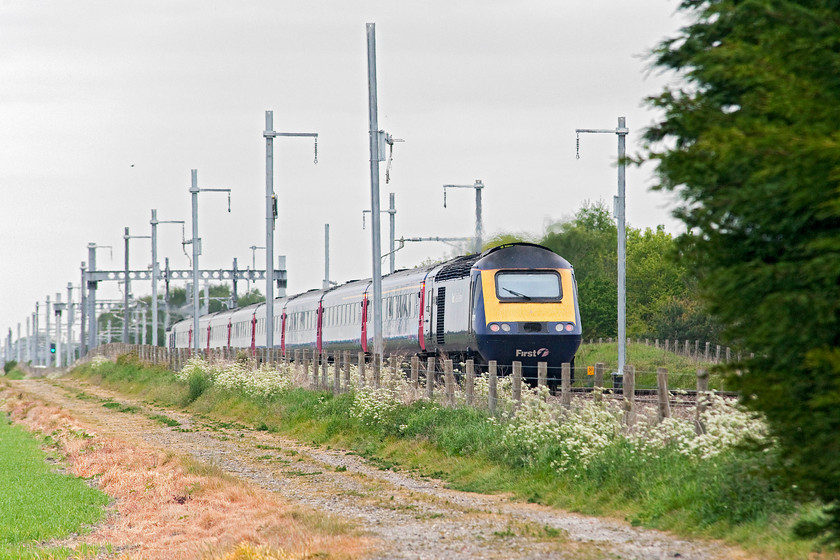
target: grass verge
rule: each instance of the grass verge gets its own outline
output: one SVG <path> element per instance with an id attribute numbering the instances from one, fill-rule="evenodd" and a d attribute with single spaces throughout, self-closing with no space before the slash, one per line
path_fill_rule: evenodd
<path id="1" fill-rule="evenodd" d="M 77 532 L 84 532 L 86 527 L 104 518 L 104 506 L 110 501 L 107 495 L 87 485 L 84 480 L 55 472 L 55 458 L 41 450 L 37 440 L 19 427 L 11 425 L 5 418 L 0 423 L 0 558 L 62 558 L 96 556 L 100 547 L 83 547 L 77 550 L 72 550 L 65 547 L 49 547 L 45 549 L 32 544 L 58 539 Z"/>

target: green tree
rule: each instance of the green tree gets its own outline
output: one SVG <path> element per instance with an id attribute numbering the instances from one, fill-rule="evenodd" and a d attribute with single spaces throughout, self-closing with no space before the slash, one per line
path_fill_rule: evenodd
<path id="1" fill-rule="evenodd" d="M 683 0 L 680 7 L 693 21 L 677 37 L 663 42 L 652 52 L 654 66 L 682 75 L 685 86 L 668 88 L 648 101 L 665 115 L 646 132 L 645 158 L 657 161 L 661 188 L 678 192 L 684 201 L 677 213 L 691 232 L 680 239 L 683 249 L 698 273 L 701 290 L 712 312 L 724 323 L 727 339 L 755 351 L 755 358 L 739 365 L 743 374 L 735 378 L 749 407 L 764 412 L 783 450 L 784 472 L 805 495 L 821 498 L 830 512 L 822 528 L 835 543 L 840 543 L 840 324 L 840 131 L 840 5 L 824 0 Z"/>
<path id="2" fill-rule="evenodd" d="M 244 307 L 256 303 L 260 303 L 265 301 L 265 296 L 261 294 L 260 290 L 255 288 L 243 295 L 238 297 L 238 307 Z"/>
<path id="3" fill-rule="evenodd" d="M 579 303 L 584 334 L 584 338 L 615 337 L 617 329 L 616 295 L 617 291 L 617 268 L 616 259 L 617 229 L 603 201 L 595 203 L 585 203 L 572 219 L 553 224 L 539 243 L 551 249 L 565 258 L 574 266 L 578 287 Z"/>
<path id="4" fill-rule="evenodd" d="M 174 287 L 169 290 L 169 296 L 170 300 L 169 303 L 171 307 L 176 308 L 184 306 L 187 302 L 187 296 L 185 288 Z"/>
<path id="5" fill-rule="evenodd" d="M 210 299 L 208 305 L 207 305 L 209 313 L 215 313 L 227 308 L 230 302 L 231 292 L 231 287 L 227 284 L 221 284 L 217 285 L 211 285 L 209 288 L 209 293 Z M 204 294 L 202 290 L 200 300 L 204 305 Z"/>

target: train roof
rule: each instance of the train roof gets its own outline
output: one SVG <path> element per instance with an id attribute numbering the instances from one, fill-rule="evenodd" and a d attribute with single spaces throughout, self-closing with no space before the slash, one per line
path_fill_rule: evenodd
<path id="1" fill-rule="evenodd" d="M 489 249 L 481 254 L 480 259 L 475 263 L 476 269 L 489 270 L 503 268 L 572 268 L 570 263 L 550 249 L 540 245 L 529 243 L 510 243 Z"/>
<path id="2" fill-rule="evenodd" d="M 408 269 L 401 269 L 382 277 L 384 281 L 415 275 L 424 275 L 430 272 L 435 272 L 435 281 L 441 281 L 455 279 L 469 276 L 471 269 L 488 270 L 504 268 L 573 268 L 566 260 L 544 246 L 523 242 L 505 244 L 488 249 L 482 253 L 459 256 L 444 262 Z M 294 295 L 275 298 L 275 302 L 285 300 L 289 303 L 303 296 L 309 296 L 319 294 L 326 295 L 333 291 L 345 289 L 358 284 L 365 285 L 371 282 L 370 278 L 352 280 L 325 290 L 316 288 Z M 247 307 L 227 310 L 232 313 L 264 305 L 264 302 L 251 305 Z"/>

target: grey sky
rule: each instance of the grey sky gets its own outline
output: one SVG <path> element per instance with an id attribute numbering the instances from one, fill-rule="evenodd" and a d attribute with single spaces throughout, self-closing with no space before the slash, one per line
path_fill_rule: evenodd
<path id="1" fill-rule="evenodd" d="M 370 276 L 370 229 L 362 230 L 362 210 L 370 206 L 365 23 L 376 22 L 380 127 L 406 142 L 395 147 L 390 184 L 381 183 L 382 207 L 388 207 L 388 192 L 396 192 L 397 236 L 467 236 L 473 234 L 474 199 L 471 191 L 453 191 L 444 210 L 441 185 L 484 180 L 485 234 L 509 231 L 540 233 L 547 221 L 572 215 L 586 199 L 611 201 L 616 190 L 615 135 L 588 135 L 581 138 L 581 160 L 575 160 L 575 127 L 615 128 L 618 116 L 627 116 L 630 152 L 654 115 L 640 104 L 645 96 L 661 90 L 665 77 L 648 73 L 642 54 L 680 27 L 674 0 L 515 1 L 227 1 L 1 0 L 0 5 L 0 231 L 0 326 L 3 336 L 33 313 L 35 303 L 79 283 L 79 264 L 87 258 L 87 242 L 114 246 L 112 261 L 106 249 L 98 254 L 99 269 L 122 269 L 124 226 L 135 235 L 149 235 L 150 209 L 157 208 L 159 220 L 190 220 L 190 169 L 198 169 L 199 187 L 233 189 L 231 214 L 223 195 L 200 194 L 200 235 L 203 239 L 202 268 L 228 268 L 235 256 L 243 267 L 251 263 L 250 245 L 264 245 L 264 111 L 271 109 L 278 132 L 319 132 L 319 164 L 313 165 L 313 145 L 309 139 L 280 139 L 275 142 L 275 189 L 280 199 L 276 254 L 287 254 L 290 293 L 320 286 L 323 275 L 323 224 L 331 223 L 333 281 Z M 647 190 L 653 181 L 649 168 L 628 170 L 627 215 L 630 226 L 675 228 L 667 196 Z M 179 226 L 159 228 L 159 262 L 168 256 L 174 268 L 187 268 Z M 413 244 L 397 254 L 398 268 L 451 252 L 445 244 Z M 132 241 L 131 268 L 147 268 L 151 262 L 149 240 Z M 100 291 L 100 297 L 121 297 L 113 283 Z M 135 296 L 150 294 L 149 285 L 134 285 Z M 257 252 L 258 269 L 264 266 L 264 254 Z"/>

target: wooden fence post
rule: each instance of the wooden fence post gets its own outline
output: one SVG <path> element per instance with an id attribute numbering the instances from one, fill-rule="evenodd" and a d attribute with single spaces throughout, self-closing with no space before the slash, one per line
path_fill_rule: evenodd
<path id="1" fill-rule="evenodd" d="M 594 398 L 596 402 L 601 402 L 604 385 L 605 364 L 601 362 L 595 363 L 594 372 Z"/>
<path id="2" fill-rule="evenodd" d="M 571 363 L 566 362 L 562 363 L 561 374 L 561 403 L 566 409 L 570 408 L 571 402 Z"/>
<path id="3" fill-rule="evenodd" d="M 449 407 L 454 407 L 455 402 L 454 389 L 454 384 L 453 364 L 452 360 L 445 360 L 444 363 L 445 383 L 446 391 L 446 402 Z"/>
<path id="4" fill-rule="evenodd" d="M 625 364 L 624 368 L 623 383 L 624 409 L 624 424 L 629 427 L 633 425 L 635 421 L 634 400 L 635 402 L 635 370 L 634 366 Z"/>
<path id="5" fill-rule="evenodd" d="M 465 384 L 466 402 L 467 406 L 472 406 L 474 403 L 474 387 L 475 381 L 474 360 L 469 358 L 466 362 L 466 375 Z"/>
<path id="6" fill-rule="evenodd" d="M 521 395 L 522 383 L 522 363 L 519 361 L 514 361 L 512 365 L 513 369 L 512 391 L 515 407 L 518 409 L 521 404 L 522 399 Z"/>
<path id="7" fill-rule="evenodd" d="M 658 406 L 658 419 L 660 423 L 666 418 L 671 418 L 670 401 L 670 397 L 668 389 L 668 372 L 666 368 L 662 367 L 657 367 L 657 384 Z"/>
<path id="8" fill-rule="evenodd" d="M 336 395 L 341 394 L 341 369 L 340 354 L 336 353 L 334 356 L 334 360 L 333 367 L 334 365 L 333 394 Z"/>
<path id="9" fill-rule="evenodd" d="M 374 389 L 379 389 L 381 380 L 381 370 L 382 358 L 383 358 L 381 354 L 374 354 L 373 359 L 373 385 Z"/>
<path id="10" fill-rule="evenodd" d="M 391 367 L 391 373 L 389 382 L 389 386 L 393 388 L 397 382 L 402 376 L 400 371 L 400 367 L 398 357 L 392 354 L 390 359 Z"/>
<path id="11" fill-rule="evenodd" d="M 351 367 L 350 360 L 350 351 L 344 351 L 343 354 L 344 392 L 349 392 L 351 389 L 351 382 L 350 371 Z"/>
<path id="12" fill-rule="evenodd" d="M 705 432 L 705 427 L 702 421 L 703 415 L 708 407 L 709 401 L 708 397 L 709 383 L 709 378 L 708 371 L 704 368 L 697 369 L 697 386 L 696 397 L 695 420 L 695 425 L 696 433 L 699 435 Z"/>
<path id="13" fill-rule="evenodd" d="M 328 357 L 329 357 L 327 353 L 323 353 L 321 356 L 321 389 L 325 391 L 329 390 L 328 381 Z"/>
<path id="14" fill-rule="evenodd" d="M 411 385 L 415 398 L 419 388 L 419 357 L 415 354 L 411 359 Z"/>
<path id="15" fill-rule="evenodd" d="M 311 376 L 312 381 L 311 381 L 313 389 L 318 390 L 319 388 L 319 368 L 321 355 L 313 351 L 313 358 L 311 364 Z"/>
<path id="16" fill-rule="evenodd" d="M 359 352 L 358 355 L 359 384 L 359 389 L 363 389 L 366 384 L 366 369 L 365 356 L 364 352 Z"/>
<path id="17" fill-rule="evenodd" d="M 433 396 L 435 380 L 435 358 L 430 356 L 427 360 L 426 370 L 425 374 L 426 380 L 426 396 L 429 401 L 433 401 Z"/>
<path id="18" fill-rule="evenodd" d="M 542 387 L 546 386 L 547 382 L 547 362 L 538 362 L 538 369 L 537 373 L 538 387 Z"/>
<path id="19" fill-rule="evenodd" d="M 490 360 L 488 366 L 489 380 L 488 387 L 488 407 L 492 415 L 496 415 L 497 405 L 497 362 L 494 360 Z"/>

